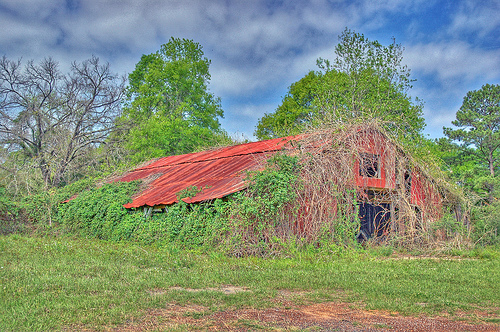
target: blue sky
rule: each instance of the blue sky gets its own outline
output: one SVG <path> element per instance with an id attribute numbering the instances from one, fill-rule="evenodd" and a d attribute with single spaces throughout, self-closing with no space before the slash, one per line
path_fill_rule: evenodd
<path id="1" fill-rule="evenodd" d="M 333 60 L 338 35 L 347 27 L 385 45 L 390 44 L 392 36 L 405 48 L 404 61 L 412 71 L 412 78 L 417 80 L 409 94 L 425 101 L 424 112 L 427 125 L 425 133 L 432 137 L 442 137 L 442 126 L 450 126 L 467 91 L 480 89 L 483 84 L 500 84 L 500 0 L 381 0 L 334 1 L 316 0 L 304 1 L 158 0 L 0 0 L 0 54 L 12 59 L 35 60 L 51 57 L 59 61 L 62 69 L 67 69 L 72 61 L 82 61 L 94 55 L 110 63 L 112 71 L 121 74 L 131 73 L 142 54 L 153 53 L 172 36 L 192 39 L 202 45 L 206 56 L 212 61 L 210 91 L 221 98 L 225 116 L 221 124 L 231 135 L 251 138 L 258 120 L 265 113 L 273 112 L 280 103 L 289 85 L 303 77 L 309 70 L 316 70 L 316 58 L 321 57 Z"/>

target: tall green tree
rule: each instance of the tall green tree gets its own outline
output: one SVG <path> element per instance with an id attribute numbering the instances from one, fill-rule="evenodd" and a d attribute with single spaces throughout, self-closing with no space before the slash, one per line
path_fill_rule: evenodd
<path id="1" fill-rule="evenodd" d="M 168 43 L 161 46 L 160 50 L 153 54 L 143 55 L 133 71 L 129 76 L 129 82 L 125 115 L 121 120 L 129 123 L 131 127 L 126 138 L 126 147 L 131 150 L 134 161 L 139 161 L 161 156 L 191 152 L 200 147 L 215 143 L 227 137 L 218 120 L 224 116 L 219 99 L 207 90 L 210 79 L 209 69 L 210 61 L 205 57 L 200 44 L 188 39 L 171 38 Z"/>
<path id="2" fill-rule="evenodd" d="M 327 119 L 337 121 L 349 121 L 356 119 L 378 118 L 411 133 L 419 134 L 425 126 L 422 110 L 424 106 L 417 100 L 413 101 L 407 93 L 411 87 L 410 70 L 402 64 L 403 47 L 395 42 L 386 47 L 377 41 L 370 41 L 363 35 L 347 29 L 339 37 L 339 43 L 335 49 L 336 58 L 332 61 L 320 58 L 317 62 L 320 70 L 316 72 L 311 72 L 291 86 L 282 103 L 274 113 L 267 114 L 259 121 L 255 134 L 262 139 L 300 132 L 307 126 L 317 126 Z"/>
<path id="3" fill-rule="evenodd" d="M 485 84 L 481 89 L 468 92 L 464 98 L 462 105 L 456 114 L 456 119 L 452 123 L 457 129 L 443 127 L 445 135 L 450 139 L 459 142 L 463 148 L 468 148 L 467 150 L 475 159 L 478 166 L 482 166 L 486 174 L 476 179 L 488 193 L 488 199 L 490 203 L 494 200 L 495 189 L 498 185 L 497 176 L 497 171 L 500 164 L 500 85 L 495 85 Z"/>
<path id="4" fill-rule="evenodd" d="M 297 134 L 301 131 L 303 126 L 307 125 L 315 115 L 316 109 L 313 105 L 317 90 L 319 86 L 320 77 L 318 73 L 311 71 L 304 77 L 290 86 L 287 94 L 283 99 L 282 104 L 278 106 L 274 113 L 265 114 L 258 122 L 255 132 L 256 137 L 260 139 L 268 139 Z"/>
<path id="5" fill-rule="evenodd" d="M 389 81 L 398 91 L 407 92 L 412 86 L 411 84 L 413 80 L 410 77 L 410 69 L 402 63 L 404 49 L 401 44 L 397 44 L 392 37 L 392 43 L 387 46 L 382 45 L 377 41 L 371 41 L 362 34 L 346 28 L 339 37 L 339 42 L 335 48 L 336 57 L 333 62 L 326 59 L 319 58 L 317 62 L 319 67 L 325 71 L 329 71 L 333 69 L 349 74 L 353 80 L 357 79 L 356 75 L 362 75 L 368 69 L 372 71 L 379 78 Z"/>

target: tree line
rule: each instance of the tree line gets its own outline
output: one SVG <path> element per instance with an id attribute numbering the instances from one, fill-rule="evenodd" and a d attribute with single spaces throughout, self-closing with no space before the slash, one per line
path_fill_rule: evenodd
<path id="1" fill-rule="evenodd" d="M 49 192 L 89 177 L 99 178 L 153 158 L 196 151 L 211 146 L 232 144 L 232 139 L 219 124 L 224 115 L 220 98 L 210 92 L 210 60 L 205 57 L 201 45 L 189 39 L 172 38 L 156 52 L 142 57 L 128 77 L 122 77 L 112 72 L 108 63 L 103 64 L 96 56 L 80 63 L 74 62 L 68 72 L 63 72 L 51 57 L 37 63 L 30 61 L 23 65 L 21 60 L 12 60 L 4 56 L 0 61 L 0 190 L 5 197 L 21 197 L 39 192 Z M 407 146 L 431 152 L 453 182 L 474 198 L 475 213 L 482 222 L 499 229 L 500 213 L 496 212 L 500 196 L 497 176 L 500 159 L 500 86 L 488 84 L 467 93 L 451 127 L 443 129 L 444 137 L 436 140 L 426 139 L 422 133 L 425 126 L 422 101 L 409 96 L 413 81 L 410 69 L 402 63 L 404 48 L 393 39 L 389 45 L 383 45 L 347 28 L 341 34 L 332 59 L 317 59 L 317 68 L 290 86 L 280 105 L 272 112 L 265 114 L 256 125 L 255 134 L 259 140 L 295 134 L 334 123 L 378 119 Z"/>
<path id="2" fill-rule="evenodd" d="M 125 164 L 126 166 L 161 156 L 186 153 L 205 147 L 230 143 L 229 137 L 221 127 L 219 120 L 223 115 L 220 100 L 208 90 L 210 61 L 204 56 L 201 45 L 190 40 L 173 38 L 156 53 L 142 56 L 135 69 L 128 77 L 121 77 L 111 72 L 109 64 L 102 64 L 96 56 L 80 63 L 74 62 L 68 74 L 61 72 L 57 62 L 50 58 L 37 63 L 30 61 L 23 66 L 20 60 L 13 60 L 3 57 L 0 62 L 0 165 L 2 172 L 2 185 L 23 192 L 61 187 L 82 178 Z"/>

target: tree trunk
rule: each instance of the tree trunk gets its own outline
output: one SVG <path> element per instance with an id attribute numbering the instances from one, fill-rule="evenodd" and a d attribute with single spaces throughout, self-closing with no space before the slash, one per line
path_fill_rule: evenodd
<path id="1" fill-rule="evenodd" d="M 488 160 L 489 164 L 489 168 L 491 177 L 494 178 L 495 176 L 494 164 L 494 160 L 493 153 L 495 151 L 490 151 Z"/>
<path id="2" fill-rule="evenodd" d="M 492 179 L 495 177 L 494 163 L 493 152 L 494 151 L 490 151 L 488 160 L 489 164 L 490 175 Z M 494 200 L 494 185 L 492 184 L 488 186 L 488 199 L 490 204 L 492 204 Z"/>

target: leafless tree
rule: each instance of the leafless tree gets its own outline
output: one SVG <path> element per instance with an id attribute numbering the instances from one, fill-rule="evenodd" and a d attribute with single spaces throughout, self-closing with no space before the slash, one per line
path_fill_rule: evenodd
<path id="1" fill-rule="evenodd" d="M 37 64 L 30 60 L 24 68 L 19 60 L 13 61 L 3 57 L 0 61 L 0 148 L 12 155 L 23 158 L 25 163 L 38 169 L 47 187 L 59 186 L 68 173 L 78 171 L 90 163 L 89 159 L 96 147 L 103 143 L 115 126 L 115 118 L 121 114 L 121 101 L 124 92 L 125 80 L 111 73 L 108 64 L 101 65 L 97 56 L 80 63 L 74 62 L 68 75 L 60 72 L 57 62 L 49 58 Z"/>

